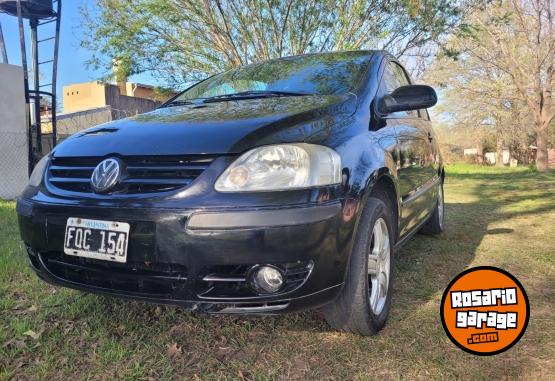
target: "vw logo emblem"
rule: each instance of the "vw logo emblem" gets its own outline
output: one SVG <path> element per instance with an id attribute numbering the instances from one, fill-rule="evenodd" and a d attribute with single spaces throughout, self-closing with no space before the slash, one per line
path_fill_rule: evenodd
<path id="1" fill-rule="evenodd" d="M 94 191 L 98 193 L 102 193 L 107 191 L 114 187 L 119 181 L 121 176 L 122 170 L 122 166 L 119 160 L 114 158 L 108 158 L 99 163 L 94 170 L 91 179 L 91 184 Z"/>

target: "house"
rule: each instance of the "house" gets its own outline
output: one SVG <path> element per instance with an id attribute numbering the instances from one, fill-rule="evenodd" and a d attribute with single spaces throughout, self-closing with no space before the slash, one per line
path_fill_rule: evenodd
<path id="1" fill-rule="evenodd" d="M 478 155 L 478 149 L 476 148 L 467 148 L 463 150 L 463 155 L 465 156 L 469 156 Z"/>
<path id="2" fill-rule="evenodd" d="M 88 82 L 68 85 L 63 87 L 63 113 L 57 114 L 57 122 L 58 138 L 62 140 L 69 135 L 99 124 L 151 111 L 160 105 L 165 99 L 156 92 L 153 86 L 129 82 L 107 83 L 99 81 Z M 47 117 L 42 119 L 41 130 L 45 137 L 43 145 L 49 148 L 49 141 L 52 130 L 51 119 Z M 165 98 L 173 96 L 170 92 Z"/>
<path id="3" fill-rule="evenodd" d="M 484 154 L 484 158 L 487 164 L 496 164 L 497 157 L 497 153 L 495 152 L 487 152 Z M 502 157 L 503 163 L 504 165 L 508 165 L 510 162 L 510 151 L 507 149 L 503 149 Z"/>
<path id="4" fill-rule="evenodd" d="M 162 103 L 162 100 L 158 98 L 154 87 L 137 83 L 123 82 L 119 82 L 116 84 L 94 81 L 90 82 L 67 85 L 63 87 L 63 113 L 69 113 L 102 107 L 109 106 L 113 109 L 133 114 L 141 113 L 150 111 Z"/>

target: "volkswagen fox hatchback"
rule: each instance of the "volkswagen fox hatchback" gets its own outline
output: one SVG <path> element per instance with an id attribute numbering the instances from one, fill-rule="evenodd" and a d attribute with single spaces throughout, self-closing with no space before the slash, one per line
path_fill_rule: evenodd
<path id="1" fill-rule="evenodd" d="M 430 87 L 412 84 L 405 70 L 392 56 L 379 50 L 301 55 L 233 69 L 200 82 L 152 112 L 94 127 L 69 137 L 36 165 L 27 187 L 17 201 L 20 230 L 32 267 L 40 278 L 50 283 L 91 292 L 183 306 L 209 313 L 274 314 L 321 307 L 332 327 L 365 335 L 376 333 L 384 324 L 391 306 L 394 252 L 416 232 L 439 233 L 443 230 L 443 164 L 427 110 L 437 102 L 435 91 Z"/>

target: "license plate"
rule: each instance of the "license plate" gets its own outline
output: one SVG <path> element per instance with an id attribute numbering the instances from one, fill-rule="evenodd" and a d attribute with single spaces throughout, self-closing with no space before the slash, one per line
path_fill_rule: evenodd
<path id="1" fill-rule="evenodd" d="M 108 221 L 84 219 L 83 218 L 68 218 L 65 232 L 64 249 L 65 254 L 74 256 L 126 263 L 128 240 L 130 225 L 127 223 Z"/>

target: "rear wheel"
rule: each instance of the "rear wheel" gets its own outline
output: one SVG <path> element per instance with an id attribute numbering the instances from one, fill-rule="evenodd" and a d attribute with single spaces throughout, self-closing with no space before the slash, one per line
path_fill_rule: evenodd
<path id="1" fill-rule="evenodd" d="M 387 205 L 379 199 L 370 197 L 366 205 L 357 231 L 344 288 L 336 300 L 324 308 L 325 317 L 329 324 L 336 329 L 364 335 L 372 335 L 377 333 L 385 324 L 391 306 L 392 284 L 392 275 L 393 231 L 390 218 L 391 214 Z"/>
<path id="2" fill-rule="evenodd" d="M 430 235 L 436 235 L 442 233 L 444 230 L 444 197 L 443 184 L 441 181 L 438 187 L 438 194 L 436 206 L 435 210 L 421 230 L 422 233 Z"/>

